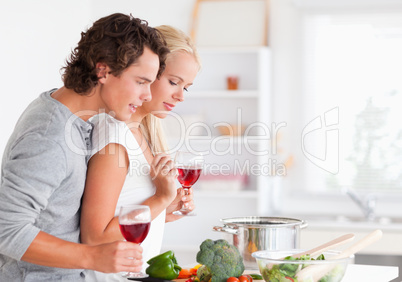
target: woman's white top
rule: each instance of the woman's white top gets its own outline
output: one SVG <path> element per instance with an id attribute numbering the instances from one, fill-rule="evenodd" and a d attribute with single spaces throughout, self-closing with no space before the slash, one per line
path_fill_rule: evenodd
<path id="1" fill-rule="evenodd" d="M 115 216 L 118 216 L 119 210 L 122 205 L 129 204 L 140 204 L 155 194 L 156 189 L 151 179 L 150 172 L 150 167 L 138 143 L 126 123 L 117 120 L 107 114 L 102 113 L 91 118 L 90 121 L 94 124 L 94 128 L 92 138 L 92 149 L 91 157 L 107 145 L 113 143 L 122 145 L 127 151 L 129 162 L 129 167 L 127 175 L 119 197 L 115 211 Z M 146 238 L 141 245 L 143 248 L 143 271 L 147 266 L 146 261 L 160 253 L 163 237 L 166 213 L 165 210 L 155 218 L 151 223 L 150 230 Z M 120 274 L 106 274 L 98 272 L 88 271 L 86 274 L 86 281 L 129 281 Z"/>

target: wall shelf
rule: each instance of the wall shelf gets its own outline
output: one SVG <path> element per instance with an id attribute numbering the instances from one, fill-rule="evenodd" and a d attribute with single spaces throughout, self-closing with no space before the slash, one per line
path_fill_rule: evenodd
<path id="1" fill-rule="evenodd" d="M 242 211 L 238 206 L 244 204 L 243 208 L 248 210 L 247 215 L 262 215 L 266 213 L 269 202 L 269 193 L 270 177 L 263 173 L 254 173 L 267 164 L 270 158 L 269 151 L 271 139 L 271 132 L 257 127 L 250 130 L 248 136 L 235 136 L 221 135 L 216 125 L 223 124 L 234 125 L 233 129 L 242 125 L 246 130 L 250 125 L 261 124 L 270 129 L 271 125 L 270 95 L 270 51 L 268 47 L 252 47 L 250 48 L 199 48 L 202 64 L 202 68 L 193 85 L 185 95 L 185 102 L 177 105 L 174 114 L 183 118 L 185 126 L 185 134 L 177 132 L 177 124 L 166 131 L 170 134 L 169 143 L 179 149 L 187 134 L 191 136 L 188 143 L 193 150 L 210 152 L 205 157 L 205 164 L 216 167 L 225 166 L 229 167 L 235 176 L 246 176 L 247 180 L 239 191 L 239 185 L 233 184 L 230 179 L 223 183 L 223 189 L 209 187 L 197 189 L 197 182 L 194 186 L 194 199 L 198 216 L 197 221 L 207 222 L 232 215 L 241 215 Z M 239 77 L 239 90 L 226 90 L 226 78 L 232 75 Z M 198 122 L 204 123 L 205 127 L 198 130 L 186 132 L 190 127 Z M 256 171 L 236 169 L 247 165 L 257 167 Z M 233 144 L 233 151 L 225 153 L 225 149 Z M 205 133 L 198 133 L 201 138 L 197 140 L 197 133 L 206 128 Z M 263 151 L 262 156 L 254 153 L 259 150 Z"/>

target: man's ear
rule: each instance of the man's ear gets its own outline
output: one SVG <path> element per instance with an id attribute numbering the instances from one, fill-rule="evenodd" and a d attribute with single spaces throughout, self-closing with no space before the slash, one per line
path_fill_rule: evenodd
<path id="1" fill-rule="evenodd" d="M 103 63 L 98 62 L 96 65 L 96 70 L 97 76 L 99 80 L 100 83 L 104 82 L 104 81 L 107 77 L 109 73 L 109 69 L 107 65 Z"/>

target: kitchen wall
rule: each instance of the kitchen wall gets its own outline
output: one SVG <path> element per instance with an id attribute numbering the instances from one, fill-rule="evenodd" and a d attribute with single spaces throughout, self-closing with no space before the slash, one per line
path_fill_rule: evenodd
<path id="1" fill-rule="evenodd" d="M 0 10 L 0 58 L 1 63 L 0 74 L 1 87 L 0 106 L 0 126 L 2 133 L 0 137 L 0 147 L 1 155 L 14 126 L 18 118 L 29 102 L 38 96 L 42 91 L 61 86 L 59 70 L 69 51 L 79 39 L 81 30 L 88 24 L 89 3 L 76 0 L 67 2 L 47 0 L 40 1 L 19 0 L 15 1 L 2 1 L 2 6 Z"/>
<path id="2" fill-rule="evenodd" d="M 79 40 L 81 31 L 85 30 L 91 23 L 99 18 L 114 12 L 131 13 L 135 16 L 147 20 L 151 26 L 156 26 L 162 24 L 169 24 L 179 28 L 189 34 L 190 30 L 194 0 L 123 0 L 107 1 L 103 0 L 93 1 L 72 0 L 68 1 L 54 0 L 14 0 L 3 3 L 0 13 L 0 53 L 2 65 L 0 69 L 0 78 L 2 90 L 0 98 L 0 127 L 2 131 L 0 138 L 0 160 L 5 146 L 17 120 L 29 103 L 44 91 L 62 86 L 60 75 L 60 69 L 64 64 L 66 58 Z M 211 201 L 200 199 L 197 203 L 199 213 L 205 215 L 208 220 L 187 231 L 190 233 L 179 233 L 174 223 L 166 230 L 165 239 L 167 245 L 181 245 L 198 247 L 199 241 L 204 238 L 206 233 L 217 239 L 221 234 L 210 234 L 211 229 L 214 224 L 219 224 L 219 219 L 214 218 L 213 211 L 219 208 L 219 200 Z M 255 207 L 250 207 L 246 200 L 239 199 L 234 205 L 239 205 L 239 214 L 249 214 L 250 208 L 253 212 Z M 182 219 L 192 226 L 192 218 Z"/>
<path id="3" fill-rule="evenodd" d="M 2 133 L 0 137 L 0 160 L 8 139 L 19 116 L 29 103 L 44 91 L 62 86 L 60 75 L 60 70 L 71 49 L 75 47 L 80 38 L 80 33 L 99 18 L 114 12 L 131 13 L 136 17 L 148 20 L 150 25 L 171 24 L 189 33 L 194 0 L 149 0 L 145 1 L 135 0 L 100 1 L 78 0 L 63 1 L 59 0 L 40 0 L 36 1 L 24 0 L 9 1 L 2 1 L 2 6 L 0 10 L 0 79 L 2 92 L 0 98 L 0 126 Z"/>
<path id="4" fill-rule="evenodd" d="M 80 38 L 80 32 L 90 25 L 94 20 L 114 12 L 132 13 L 134 16 L 145 19 L 153 26 L 164 24 L 170 24 L 190 33 L 193 6 L 196 0 L 141 0 L 117 0 L 112 2 L 103 0 L 72 0 L 68 1 L 54 0 L 14 0 L 2 5 L 0 12 L 0 53 L 2 65 L 0 69 L 0 78 L 2 90 L 0 105 L 0 127 L 2 131 L 0 138 L 0 159 L 2 156 L 3 150 L 17 120 L 26 106 L 42 92 L 62 85 L 60 77 L 60 69 L 63 65 L 65 60 Z M 286 55 L 286 48 L 276 48 L 275 40 L 285 46 L 294 44 L 294 37 L 292 33 L 286 32 L 286 25 L 293 17 L 288 8 L 292 0 L 271 0 L 272 23 L 270 43 L 277 56 L 281 60 L 281 64 L 274 64 L 277 68 L 274 75 L 289 71 L 288 67 L 294 59 Z M 213 218 L 214 209 L 219 209 L 219 200 L 198 199 L 197 203 L 200 214 L 205 214 L 207 219 L 187 236 L 176 236 L 175 224 L 169 225 L 166 235 L 166 244 L 174 244 L 197 245 L 200 239 L 205 237 L 205 233 L 212 237 L 218 238 L 221 234 L 211 234 L 212 225 L 219 224 L 219 219 Z M 246 199 L 232 204 L 239 206 L 239 215 L 252 214 L 255 208 Z M 293 111 L 282 106 L 277 120 L 286 120 L 287 114 Z M 279 83 L 276 87 L 285 87 L 279 91 L 293 91 L 290 83 Z M 293 104 L 285 100 L 278 101 L 274 103 Z M 182 219 L 190 224 L 192 219 Z"/>

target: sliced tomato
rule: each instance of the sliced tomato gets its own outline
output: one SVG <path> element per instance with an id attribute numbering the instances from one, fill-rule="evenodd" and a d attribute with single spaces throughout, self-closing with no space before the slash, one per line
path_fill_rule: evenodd
<path id="1" fill-rule="evenodd" d="M 242 275 L 238 278 L 240 282 L 252 282 L 253 280 L 251 276 L 249 275 Z"/>

